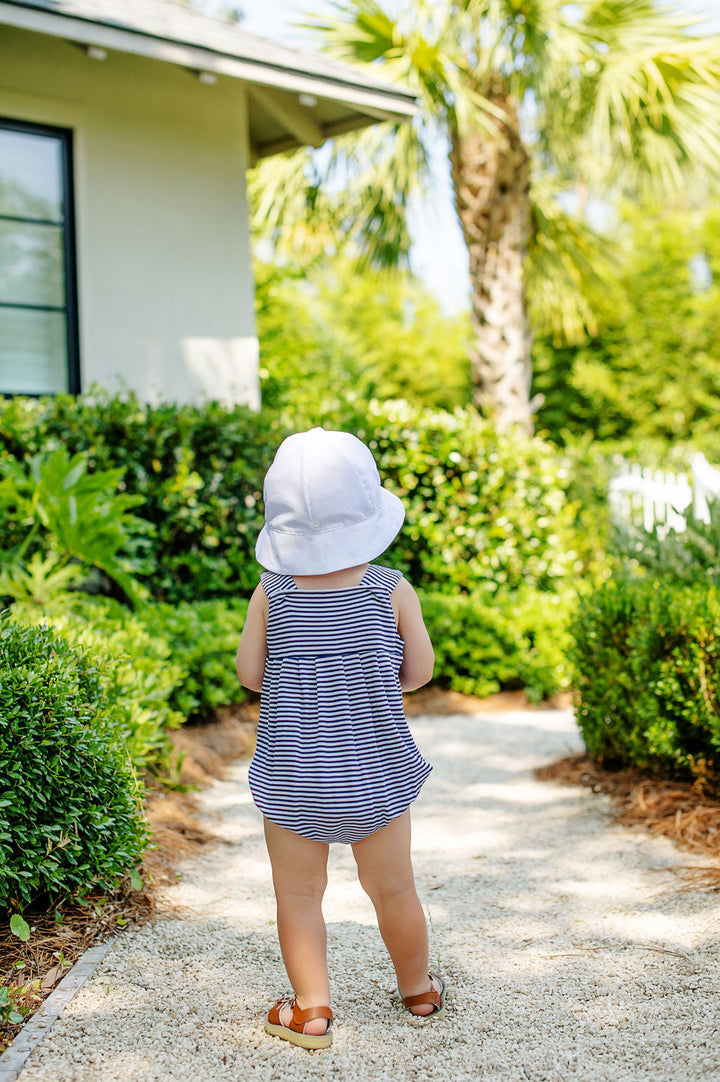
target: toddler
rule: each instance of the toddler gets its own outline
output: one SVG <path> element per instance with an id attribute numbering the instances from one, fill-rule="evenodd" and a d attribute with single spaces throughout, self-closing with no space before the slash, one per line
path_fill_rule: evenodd
<path id="1" fill-rule="evenodd" d="M 323 902 L 330 842 L 351 845 L 360 882 L 375 906 L 380 931 L 393 963 L 404 1006 L 414 1014 L 439 1017 L 445 1008 L 445 981 L 428 971 L 428 930 L 415 886 L 410 851 L 410 807 L 431 769 L 415 746 L 404 716 L 402 694 L 430 681 L 434 657 L 416 593 L 399 571 L 369 563 L 386 549 L 401 528 L 405 515 L 401 500 L 383 488 L 371 451 L 352 434 L 315 429 L 291 436 L 282 443 L 267 474 L 264 489 L 266 522 L 255 546 L 258 562 L 266 569 L 251 599 L 237 655 L 237 673 L 243 685 L 262 694 L 257 746 L 249 774 L 251 794 L 262 813 L 277 905 L 277 927 L 282 954 L 294 997 L 279 1000 L 266 1016 L 265 1031 L 308 1049 L 326 1048 L 333 1041 Z"/>

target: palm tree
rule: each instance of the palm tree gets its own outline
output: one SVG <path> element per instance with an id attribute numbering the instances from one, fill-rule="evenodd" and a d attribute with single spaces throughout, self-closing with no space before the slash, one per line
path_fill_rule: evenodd
<path id="1" fill-rule="evenodd" d="M 531 325 L 571 341 L 593 327 L 592 313 L 583 297 L 583 281 L 601 277 L 608 254 L 581 214 L 588 194 L 678 193 L 691 172 L 713 174 L 720 163 L 720 39 L 694 34 L 692 22 L 659 8 L 653 0 L 416 0 L 393 17 L 374 0 L 348 0 L 337 4 L 337 18 L 312 23 L 332 55 L 413 87 L 419 99 L 420 115 L 414 124 L 378 127 L 338 139 L 329 148 L 264 163 L 256 184 L 255 229 L 297 243 L 314 236 L 322 247 L 345 236 L 374 264 L 387 265 L 407 257 L 408 241 L 405 217 L 410 195 L 431 183 L 427 147 L 438 132 L 446 136 L 456 211 L 468 250 L 474 340 L 471 361 L 477 404 L 502 427 L 518 422 L 530 431 L 536 402 L 531 399 Z M 571 194 L 580 213 L 566 210 Z"/>

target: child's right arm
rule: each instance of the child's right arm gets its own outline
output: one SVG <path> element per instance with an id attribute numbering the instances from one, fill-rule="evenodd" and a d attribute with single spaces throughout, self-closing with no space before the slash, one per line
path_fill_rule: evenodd
<path id="1" fill-rule="evenodd" d="M 268 606 L 267 596 L 262 586 L 258 585 L 251 598 L 236 657 L 236 669 L 241 684 L 252 691 L 261 691 L 267 655 L 267 628 Z"/>

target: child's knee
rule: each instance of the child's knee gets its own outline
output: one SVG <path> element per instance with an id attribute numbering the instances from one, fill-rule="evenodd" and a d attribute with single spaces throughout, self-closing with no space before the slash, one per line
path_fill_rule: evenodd
<path id="1" fill-rule="evenodd" d="M 358 879 L 361 887 L 375 904 L 400 899 L 404 896 L 416 894 L 414 880 L 412 874 L 401 873 L 396 875 L 387 875 L 377 876 L 366 870 L 358 869 Z"/>

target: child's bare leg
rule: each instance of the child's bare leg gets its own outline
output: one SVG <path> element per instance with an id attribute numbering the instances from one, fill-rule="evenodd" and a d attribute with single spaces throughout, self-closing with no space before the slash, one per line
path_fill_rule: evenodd
<path id="1" fill-rule="evenodd" d="M 265 819 L 265 836 L 271 863 L 277 906 L 277 928 L 284 963 L 300 1009 L 329 1004 L 330 995 L 327 965 L 327 933 L 322 911 L 322 901 L 327 882 L 328 845 L 310 840 Z M 325 1033 L 328 1022 L 321 1018 L 306 1022 L 305 1032 L 318 1035 Z M 291 1009 L 285 1008 L 282 1015 L 282 1023 L 286 1025 L 291 1017 Z"/>
<path id="2" fill-rule="evenodd" d="M 373 834 L 352 846 L 358 869 L 359 881 L 371 899 L 377 914 L 379 929 L 395 968 L 400 994 L 404 997 L 428 991 L 428 932 L 423 910 L 416 891 L 410 853 L 410 812 L 409 810 Z M 412 1013 L 429 1014 L 432 1010 L 431 1004 L 414 1007 Z"/>

